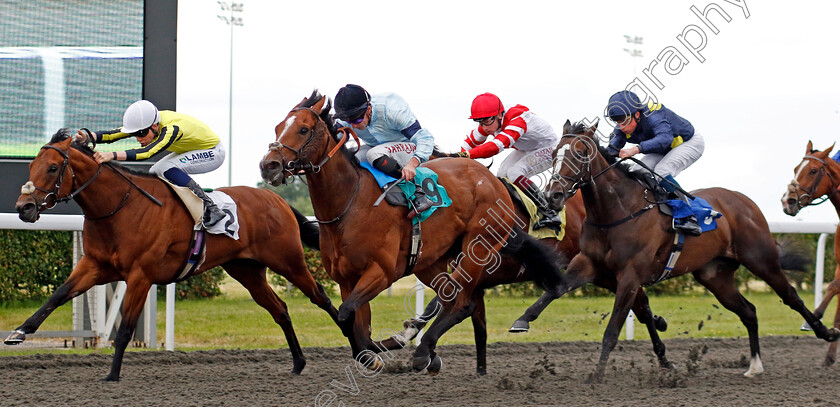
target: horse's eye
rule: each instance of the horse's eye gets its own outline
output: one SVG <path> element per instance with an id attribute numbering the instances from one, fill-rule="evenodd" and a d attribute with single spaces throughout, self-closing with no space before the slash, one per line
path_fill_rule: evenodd
<path id="1" fill-rule="evenodd" d="M 817 173 L 817 169 L 815 169 L 811 168 L 809 173 L 812 175 L 816 174 Z"/>
<path id="2" fill-rule="evenodd" d="M 51 164 L 48 170 L 49 173 L 53 173 L 57 171 L 58 170 L 58 166 L 54 164 Z"/>
<path id="3" fill-rule="evenodd" d="M 302 127 L 299 132 L 302 135 L 304 135 L 308 133 L 309 129 L 305 127 Z"/>

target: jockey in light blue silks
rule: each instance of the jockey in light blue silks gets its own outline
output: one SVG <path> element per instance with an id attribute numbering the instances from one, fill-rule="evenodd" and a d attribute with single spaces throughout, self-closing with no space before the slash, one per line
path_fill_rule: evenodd
<path id="1" fill-rule="evenodd" d="M 675 177 L 701 157 L 705 147 L 704 139 L 694 128 L 692 124 L 661 104 L 651 103 L 643 105 L 636 93 L 624 90 L 616 93 L 609 98 L 606 114 L 617 124 L 611 135 L 607 150 L 610 154 L 625 158 L 641 153 L 645 155 L 640 160 L 662 178 L 659 185 L 690 205 L 688 198 L 679 189 Z M 685 233 L 696 236 L 701 234 L 701 228 L 693 214 L 679 223 L 675 223 L 674 228 Z M 622 149 L 628 142 L 637 145 Z"/>

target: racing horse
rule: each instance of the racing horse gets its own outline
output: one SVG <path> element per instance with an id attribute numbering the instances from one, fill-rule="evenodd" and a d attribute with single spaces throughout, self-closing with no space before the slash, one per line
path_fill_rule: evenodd
<path id="1" fill-rule="evenodd" d="M 559 291 L 560 295 L 582 285 L 598 270 L 605 270 L 613 274 L 617 285 L 614 307 L 604 334 L 600 358 L 590 381 L 603 381 L 605 367 L 625 319 L 642 286 L 689 273 L 728 309 L 738 315 L 748 331 L 751 357 L 749 370 L 743 375 L 752 377 L 764 371 L 759 351 L 758 323 L 755 307 L 738 292 L 734 274 L 740 264 L 766 282 L 789 307 L 800 313 L 813 328 L 817 337 L 833 343 L 840 335 L 840 330 L 833 328 L 829 330 L 805 306 L 781 270 L 804 267 L 808 260 L 794 253 L 789 246 L 775 241 L 763 216 L 755 203 L 741 193 L 720 188 L 701 189 L 692 193 L 708 201 L 724 217 L 717 219 L 717 229 L 705 232 L 700 236 L 686 236 L 681 254 L 672 270 L 667 271 L 666 266 L 674 241 L 674 234 L 670 229 L 671 217 L 657 214 L 656 204 L 649 201 L 647 187 L 630 176 L 628 166 L 607 156 L 596 135 L 597 122 L 588 128 L 582 123 L 571 124 L 567 121 L 555 154 L 554 173 L 546 196 L 554 210 L 558 210 L 580 189 L 587 214 L 581 233 L 581 252 L 572 259 L 567 269 L 566 286 Z M 550 302 L 555 292 L 547 291 L 539 301 Z M 540 312 L 542 308 L 536 305 L 527 312 Z"/>
<path id="2" fill-rule="evenodd" d="M 585 216 L 585 209 L 580 195 L 574 195 L 565 205 L 564 237 L 560 240 L 553 237 L 544 238 L 540 241 L 557 253 L 561 267 L 566 267 L 570 259 L 580 251 L 579 238 L 581 229 Z M 666 347 L 659 337 L 658 331 L 666 331 L 668 322 L 661 316 L 653 315 L 645 291 L 640 289 L 632 309 L 640 322 L 646 325 L 656 355 L 661 367 L 672 367 L 666 356 Z M 488 278 L 484 280 L 479 289 L 483 290 L 497 285 L 528 281 L 539 281 L 537 276 L 527 270 L 521 272 L 519 264 L 509 256 L 503 256 L 502 265 Z M 476 305 L 476 311 L 471 314 L 476 345 L 477 365 L 477 374 L 481 375 L 486 374 L 486 322 L 483 298 Z M 440 297 L 436 297 L 431 300 L 422 314 L 404 322 L 404 330 L 397 335 L 404 342 L 413 339 L 417 334 L 440 309 Z M 615 279 L 607 273 L 591 277 L 591 282 L 595 285 L 615 292 Z M 517 321 L 517 324 L 510 328 L 510 332 L 515 333 L 528 332 L 530 321 Z M 529 215 L 521 205 L 516 205 L 516 214 L 521 219 L 528 219 Z"/>
<path id="3" fill-rule="evenodd" d="M 194 223 L 180 199 L 165 183 L 152 174 L 136 172 L 114 163 L 97 164 L 93 157 L 93 149 L 70 136 L 68 129 L 61 129 L 30 163 L 30 177 L 16 203 L 16 209 L 22 221 L 35 222 L 42 211 L 52 208 L 56 203 L 74 199 L 85 215 L 83 234 L 84 254 L 67 279 L 30 318 L 5 339 L 6 344 L 18 344 L 25 340 L 25 335 L 33 333 L 56 308 L 96 285 L 125 280 L 127 288 L 121 310 L 122 319 L 114 341 L 115 352 L 110 372 L 104 381 L 119 381 L 123 357 L 152 284 L 172 283 L 182 270 L 188 254 Z M 266 267 L 285 277 L 336 321 L 338 313 L 321 285 L 314 280 L 306 267 L 301 241 L 316 249 L 318 244 L 318 228 L 304 223 L 308 220 L 272 191 L 247 187 L 220 188 L 236 202 L 240 227 L 238 241 L 223 235 L 206 234 L 205 262 L 192 274 L 198 274 L 220 265 L 249 291 L 254 300 L 269 312 L 284 333 L 293 358 L 292 373 L 299 374 L 306 363 L 291 322 L 286 305 L 275 293 L 266 281 Z"/>
<path id="4" fill-rule="evenodd" d="M 369 301 L 398 279 L 412 272 L 442 297 L 440 312 L 423 337 L 414 354 L 413 368 L 417 371 L 439 372 L 441 359 L 435 352 L 436 343 L 443 333 L 469 316 L 484 311 L 482 284 L 495 276 L 500 267 L 503 253 L 515 259 L 547 287 L 560 287 L 563 276 L 552 252 L 530 236 L 515 231 L 517 221 L 511 209 L 513 204 L 504 185 L 484 166 L 473 160 L 443 158 L 429 161 L 422 166 L 434 171 L 452 202 L 451 206 L 438 208 L 430 217 L 422 222 L 422 249 L 413 267 L 409 266 L 412 224 L 403 207 L 389 205 L 373 206 L 381 191 L 374 178 L 361 167 L 351 151 L 343 145 L 354 132 L 347 128 L 336 129 L 329 112 L 331 103 L 316 90 L 288 113 L 275 128 L 276 138 L 260 163 L 262 177 L 268 184 L 277 185 L 296 175 L 305 175 L 316 217 L 320 224 L 320 245 L 323 264 L 331 277 L 339 284 L 343 301 L 338 310 L 344 334 L 348 337 L 355 359 L 370 368 L 382 364 L 372 353 L 402 348 L 406 341 L 395 336 L 376 343 L 371 338 Z M 440 192 L 426 190 L 435 202 L 441 202 Z M 447 273 L 447 265 L 456 271 Z M 476 332 L 485 328 L 476 326 Z"/>
<path id="5" fill-rule="evenodd" d="M 808 141 L 803 159 L 794 169 L 795 175 L 782 198 L 783 212 L 791 216 L 797 215 L 801 209 L 811 205 L 817 205 L 829 200 L 834 206 L 840 216 L 840 195 L 837 190 L 840 186 L 840 164 L 829 157 L 834 145 L 823 151 L 814 149 L 811 141 Z M 814 315 L 821 319 L 830 302 L 840 291 L 840 264 L 835 270 L 833 281 L 828 286 L 824 298 L 814 311 Z M 833 342 L 829 346 L 824 362 L 824 366 L 832 366 L 836 361 L 836 356 L 838 342 Z M 833 324 L 834 328 L 840 328 L 840 301 L 838 303 Z M 836 259 L 840 259 L 840 239 L 835 238 L 834 245 L 834 254 Z M 839 224 L 835 236 L 840 236 L 840 226 Z M 823 200 L 815 201 L 824 196 Z"/>

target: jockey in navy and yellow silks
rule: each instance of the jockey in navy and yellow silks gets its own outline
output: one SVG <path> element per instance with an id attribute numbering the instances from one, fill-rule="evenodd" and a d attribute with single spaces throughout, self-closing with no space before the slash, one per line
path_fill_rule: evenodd
<path id="1" fill-rule="evenodd" d="M 218 136 L 208 126 L 197 119 L 188 115 L 171 111 L 159 111 L 150 101 L 142 100 L 132 104 L 124 113 L 122 128 L 107 131 L 91 132 L 97 143 L 109 143 L 129 137 L 135 137 L 142 147 L 116 152 L 106 152 L 96 151 L 93 156 L 99 164 L 113 160 L 128 161 L 146 160 L 165 151 L 169 153 L 150 168 L 151 172 L 177 186 L 186 187 L 204 202 L 204 212 L 203 223 L 205 227 L 211 227 L 223 219 L 225 215 L 203 190 L 188 174 L 207 173 L 220 167 L 224 161 L 226 152 Z M 85 139 L 86 134 L 80 130 L 79 135 Z"/>
<path id="2" fill-rule="evenodd" d="M 701 157 L 705 148 L 704 140 L 691 123 L 659 103 L 643 104 L 635 93 L 624 90 L 616 93 L 609 98 L 606 115 L 617 124 L 611 135 L 607 152 L 623 159 L 640 153 L 645 154 L 640 160 L 662 178 L 660 184 L 668 191 L 674 193 L 681 199 L 688 202 L 687 197 L 679 191 L 678 184 L 674 178 Z M 681 224 L 676 224 L 675 228 L 692 235 L 699 235 L 701 230 L 696 218 L 692 215 Z M 637 145 L 623 149 L 628 142 Z"/>

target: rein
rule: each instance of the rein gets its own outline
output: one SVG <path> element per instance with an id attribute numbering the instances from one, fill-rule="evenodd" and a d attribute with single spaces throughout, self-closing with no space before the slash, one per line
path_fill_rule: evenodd
<path id="1" fill-rule="evenodd" d="M 591 175 L 591 161 L 587 159 L 586 164 L 587 171 L 590 175 L 589 180 L 585 181 L 566 176 L 562 176 L 555 172 L 551 176 L 552 182 L 564 180 L 572 182 L 571 188 L 567 191 L 564 189 L 564 197 L 572 196 L 578 189 L 594 183 L 595 179 L 614 168 L 625 160 L 630 160 L 635 162 L 652 173 L 654 172 L 640 161 L 631 157 L 619 159 L 594 175 Z M 609 229 L 625 223 L 638 217 L 649 210 L 655 207 L 659 202 L 649 202 L 649 204 L 637 211 L 623 218 L 613 222 L 605 224 L 601 224 L 593 222 L 586 218 L 585 222 L 590 225 L 600 229 Z M 572 134 L 564 134 L 561 138 L 576 138 L 580 135 Z M 647 193 L 647 187 L 645 187 L 645 193 Z"/>
<path id="2" fill-rule="evenodd" d="M 38 211 L 41 212 L 46 209 L 51 209 L 58 203 L 68 202 L 73 199 L 96 180 L 101 173 L 102 165 L 99 165 L 95 174 L 78 188 L 75 188 L 75 174 L 72 166 L 69 165 L 69 149 L 66 151 L 49 144 L 41 147 L 41 149 L 51 149 L 59 152 L 64 159 L 57 179 L 52 191 L 36 186 L 30 181 L 22 187 L 22 193 L 27 190 L 31 194 L 30 188 L 43 192 L 45 195 L 42 199 Z M 120 171 L 113 167 L 109 162 L 104 165 L 111 169 L 158 206 L 162 206 L 162 203 L 149 193 L 137 185 Z M 71 177 L 71 193 L 63 197 L 57 197 L 63 181 L 64 172 L 69 169 Z M 90 218 L 86 216 L 87 220 L 97 220 L 106 218 L 113 215 L 123 208 L 129 197 L 131 189 L 129 189 L 115 209 L 105 216 Z M 54 201 L 52 205 L 47 204 L 47 200 L 52 194 Z"/>

